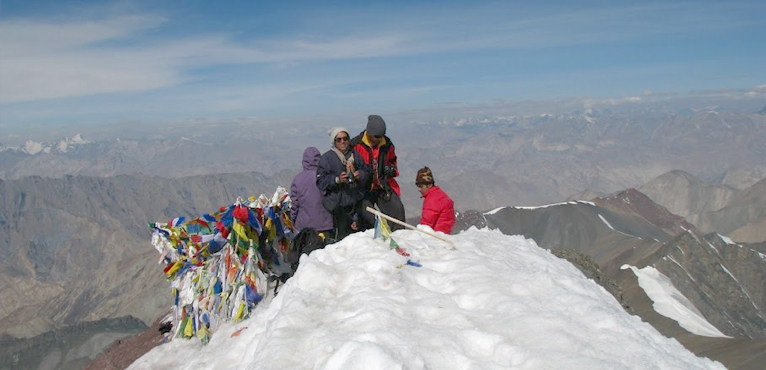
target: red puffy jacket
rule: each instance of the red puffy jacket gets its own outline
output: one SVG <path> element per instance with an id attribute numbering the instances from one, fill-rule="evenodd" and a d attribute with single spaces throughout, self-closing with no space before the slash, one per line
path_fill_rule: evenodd
<path id="1" fill-rule="evenodd" d="M 454 203 L 448 195 L 437 186 L 432 186 L 422 197 L 424 200 L 420 224 L 427 225 L 436 231 L 440 231 L 446 234 L 450 234 L 456 221 L 455 216 Z"/>

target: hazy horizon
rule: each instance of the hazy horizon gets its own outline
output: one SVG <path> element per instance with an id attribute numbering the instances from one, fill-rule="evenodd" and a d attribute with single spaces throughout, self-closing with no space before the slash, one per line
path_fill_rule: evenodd
<path id="1" fill-rule="evenodd" d="M 737 94 L 764 97 L 766 85 L 764 34 L 766 27 L 760 16 L 766 11 L 766 4 L 754 1 L 728 2 L 638 1 L 618 4 L 590 1 L 573 4 L 558 1 L 530 4 L 483 1 L 468 4 L 452 1 L 435 4 L 395 1 L 314 3 L 310 2 L 273 3 L 227 2 L 226 6 L 193 1 L 180 5 L 139 0 L 98 3 L 38 1 L 3 1 L 0 24 L 0 143 L 8 145 L 17 136 L 30 134 L 68 136 L 78 127 L 107 131 L 136 126 L 154 127 L 179 123 L 252 121 L 296 125 L 341 123 L 345 125 L 361 122 L 369 113 L 390 116 L 393 123 L 437 119 L 441 109 L 479 110 L 511 105 L 522 110 L 546 102 L 581 100 L 682 99 Z"/>
<path id="2" fill-rule="evenodd" d="M 26 141 L 51 142 L 81 134 L 87 140 L 142 139 L 159 138 L 196 137 L 198 132 L 219 128 L 235 130 L 243 127 L 249 130 L 269 129 L 269 134 L 277 134 L 288 137 L 297 133 L 306 134 L 307 129 L 316 134 L 318 141 L 323 141 L 325 132 L 331 127 L 344 126 L 355 132 L 363 130 L 368 114 L 381 114 L 388 123 L 390 132 L 405 131 L 413 125 L 432 123 L 449 123 L 467 119 L 534 116 L 544 114 L 563 114 L 591 109 L 616 111 L 624 114 L 649 108 L 680 111 L 718 109 L 745 114 L 755 113 L 766 108 L 766 84 L 744 89 L 728 89 L 680 94 L 645 93 L 633 96 L 605 98 L 581 98 L 575 97 L 544 101 L 493 101 L 482 104 L 451 104 L 396 111 L 353 111 L 284 118 L 263 119 L 256 117 L 236 117 L 230 118 L 200 117 L 160 121 L 128 120 L 120 122 L 90 123 L 8 125 L 0 121 L 0 144 L 9 147 L 21 147 Z"/>

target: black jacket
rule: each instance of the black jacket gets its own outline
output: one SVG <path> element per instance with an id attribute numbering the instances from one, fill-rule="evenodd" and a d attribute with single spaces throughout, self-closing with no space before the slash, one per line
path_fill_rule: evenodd
<path id="1" fill-rule="evenodd" d="M 331 212 L 335 212 L 337 208 L 341 207 L 347 210 L 353 207 L 364 198 L 364 192 L 369 181 L 370 172 L 368 167 L 359 154 L 353 148 L 349 148 L 354 158 L 355 169 L 360 172 L 360 179 L 356 180 L 352 183 L 336 183 L 335 180 L 340 174 L 346 170 L 338 155 L 332 150 L 327 151 L 320 158 L 317 170 L 317 186 L 323 194 L 323 198 L 322 202 L 325 208 Z"/>

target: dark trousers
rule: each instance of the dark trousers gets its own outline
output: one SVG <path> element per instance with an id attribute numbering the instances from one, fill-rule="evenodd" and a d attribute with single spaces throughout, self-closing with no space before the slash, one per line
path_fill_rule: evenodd
<path id="1" fill-rule="evenodd" d="M 344 238 L 354 232 L 351 226 L 355 219 L 355 215 L 357 210 L 353 207 L 338 207 L 333 214 L 335 234 L 335 240 L 338 241 Z"/>
<path id="2" fill-rule="evenodd" d="M 374 227 L 375 215 L 365 210 L 368 207 L 374 208 L 377 204 L 378 209 L 385 214 L 401 221 L 405 223 L 405 210 L 400 198 L 395 192 L 391 191 L 390 193 L 390 197 L 383 196 L 384 192 L 374 192 L 367 195 L 362 201 L 361 222 L 361 229 L 364 230 Z M 392 231 L 404 228 L 402 226 L 392 222 L 388 222 Z"/>

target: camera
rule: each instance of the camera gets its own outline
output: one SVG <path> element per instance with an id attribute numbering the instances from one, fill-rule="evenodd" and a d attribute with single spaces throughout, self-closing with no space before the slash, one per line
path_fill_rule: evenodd
<path id="1" fill-rule="evenodd" d="M 348 180 L 348 184 L 352 187 L 356 186 L 355 185 L 355 180 L 353 171 L 351 169 L 347 169 L 346 174 L 347 172 Z"/>

